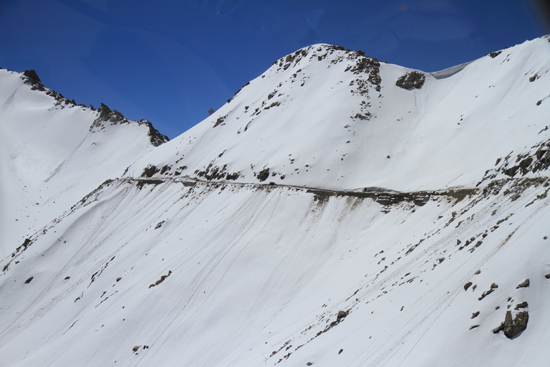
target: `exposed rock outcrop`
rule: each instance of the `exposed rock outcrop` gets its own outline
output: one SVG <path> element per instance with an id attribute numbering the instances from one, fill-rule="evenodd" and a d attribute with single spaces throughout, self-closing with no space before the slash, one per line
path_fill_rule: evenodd
<path id="1" fill-rule="evenodd" d="M 35 70 L 24 70 L 23 75 L 22 79 L 23 79 L 25 84 L 30 85 L 32 90 L 46 91 L 46 89 L 42 83 Z"/>
<path id="2" fill-rule="evenodd" d="M 411 72 L 406 74 L 397 79 L 396 85 L 404 89 L 410 90 L 414 88 L 419 89 L 422 87 L 425 81 L 425 75 L 421 73 L 416 71 Z"/>
<path id="3" fill-rule="evenodd" d="M 502 322 L 500 326 L 492 330 L 496 334 L 503 330 L 505 336 L 510 339 L 511 339 L 526 329 L 529 317 L 527 311 L 522 311 L 516 314 L 516 315 L 512 320 L 512 312 L 507 310 L 504 322 Z"/>

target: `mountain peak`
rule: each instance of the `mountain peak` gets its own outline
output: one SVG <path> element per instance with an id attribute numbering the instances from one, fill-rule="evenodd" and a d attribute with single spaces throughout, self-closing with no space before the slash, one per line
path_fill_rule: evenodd
<path id="1" fill-rule="evenodd" d="M 104 103 L 99 110 L 79 104 L 44 86 L 34 69 L 20 73 L 1 69 L 0 77 L 0 135 L 4 137 L 0 154 L 0 165 L 3 173 L 0 182 L 0 195 L 6 215 L 0 212 L 0 230 L 3 234 L 3 241 L 0 245 L 0 253 L 11 251 L 30 229 L 42 226 L 49 220 L 52 213 L 61 213 L 69 203 L 77 201 L 107 179 L 121 175 L 125 168 L 146 153 L 169 140 L 146 120 L 135 121 L 127 119 L 118 111 L 111 111 Z"/>
<path id="2" fill-rule="evenodd" d="M 536 79 L 548 76 L 542 69 L 548 53 L 546 39 L 538 39 L 509 49 L 494 57 L 490 56 L 436 73 L 429 73 L 385 63 L 339 46 L 320 44 L 300 49 L 275 61 L 265 73 L 245 84 L 228 103 L 198 125 L 174 140 L 164 148 L 136 162 L 134 172 L 141 172 L 148 166 L 172 167 L 154 176 L 173 177 L 175 173 L 212 180 L 234 179 L 242 183 L 260 182 L 336 189 L 357 190 L 372 187 L 381 187 L 402 191 L 475 186 L 498 158 L 503 159 L 508 153 L 499 142 L 511 134 L 522 137 L 507 147 L 519 153 L 541 137 L 536 134 L 545 127 L 544 112 L 536 104 L 546 95 L 540 82 L 536 84 L 521 76 L 537 74 Z M 519 111 L 529 111 L 535 135 L 519 134 Z M 475 164 L 457 159 L 457 152 L 471 156 Z M 492 108 L 493 118 L 486 119 L 486 108 Z M 506 100 L 509 106 L 501 104 Z"/>
<path id="3" fill-rule="evenodd" d="M 122 124 L 137 124 L 138 126 L 145 125 L 147 128 L 147 134 L 152 145 L 156 147 L 169 141 L 168 137 L 162 134 L 154 127 L 150 121 L 142 119 L 136 121 L 125 118 L 123 114 L 116 110 L 112 110 L 105 104 L 101 103 L 97 111 L 99 114 L 97 118 L 93 122 L 89 128 L 90 132 L 97 132 L 105 129 L 106 126 Z"/>

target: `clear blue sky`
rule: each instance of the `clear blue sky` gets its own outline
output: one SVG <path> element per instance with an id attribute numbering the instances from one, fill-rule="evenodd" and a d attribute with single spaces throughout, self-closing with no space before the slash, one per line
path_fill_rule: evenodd
<path id="1" fill-rule="evenodd" d="M 218 109 L 242 85 L 261 74 L 277 59 L 300 48 L 316 43 L 330 43 L 356 50 L 361 49 L 368 55 L 384 61 L 427 71 L 435 71 L 478 58 L 490 52 L 544 35 L 549 31 L 536 19 L 537 12 L 527 2 L 518 0 L 362 0 L 346 1 L 272 0 L 200 0 L 162 1 L 140 0 L 0 0 L 0 67 L 18 71 L 34 68 L 46 86 L 77 102 L 98 107 L 101 101 L 132 119 L 148 119 L 163 133 L 173 138 L 207 117 L 209 108 Z"/>

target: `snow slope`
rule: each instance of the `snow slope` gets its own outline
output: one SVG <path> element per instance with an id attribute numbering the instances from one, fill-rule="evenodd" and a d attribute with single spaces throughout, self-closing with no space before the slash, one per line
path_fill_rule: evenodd
<path id="1" fill-rule="evenodd" d="M 142 158 L 132 166 L 135 178 L 149 165 L 172 168 L 156 176 L 172 177 L 176 172 L 193 177 L 213 176 L 217 178 L 223 166 L 228 174 L 239 175 L 237 182 L 260 182 L 264 177 L 260 172 L 269 168 L 269 180 L 279 184 L 301 185 L 337 189 L 358 189 L 366 187 L 380 187 L 402 191 L 441 189 L 456 186 L 475 186 L 497 159 L 526 153 L 534 143 L 548 139 L 550 134 L 547 129 L 549 109 L 547 84 L 549 76 L 550 43 L 547 38 L 540 38 L 487 56 L 446 73 L 423 73 L 426 81 L 421 88 L 408 90 L 396 86 L 396 80 L 411 70 L 364 57 L 359 53 L 327 45 L 314 45 L 278 60 L 270 69 L 241 89 L 232 100 L 217 111 L 209 118 L 155 152 Z"/>
<path id="2" fill-rule="evenodd" d="M 434 196 L 422 206 L 406 201 L 383 205 L 369 198 L 331 195 L 318 196 L 303 189 L 246 185 L 168 182 L 159 184 L 122 180 L 109 183 L 31 239 L 32 243 L 1 263 L 4 269 L 0 278 L 1 363 L 7 366 L 101 366 L 113 364 L 125 366 L 174 365 L 299 366 L 311 362 L 319 366 L 489 366 L 512 365 L 545 366 L 549 356 L 546 348 L 548 317 L 550 258 L 548 200 L 536 200 L 537 195 L 549 191 L 541 183 L 528 185 L 517 199 L 505 191 L 514 187 L 511 181 L 496 195 L 475 194 L 464 197 Z M 512 340 L 491 331 L 504 321 L 507 309 L 528 301 L 529 323 L 526 331 Z M 341 310 L 349 313 L 341 322 L 327 330 Z M 478 300 L 495 283 L 499 286 L 492 294 Z M 516 289 L 527 278 L 531 286 Z M 474 284 L 465 292 L 466 282 Z"/>
<path id="3" fill-rule="evenodd" d="M 142 156 L 121 175 L 115 175 L 26 238 L 13 253 L 0 261 L 0 366 L 10 366 L 389 366 L 546 366 L 550 355 L 546 348 L 550 278 L 549 139 L 545 116 L 548 106 L 544 84 L 550 59 L 548 39 L 540 38 L 441 73 L 425 74 L 422 88 L 402 89 L 394 83 L 411 70 L 381 63 L 332 46 L 317 45 L 281 59 L 263 75 L 247 84 L 226 106 L 188 132 Z"/>
<path id="4" fill-rule="evenodd" d="M 29 71 L 30 78 L 25 74 L 0 69 L 0 76 L 0 199 L 2 203 L 0 215 L 0 230 L 2 237 L 0 244 L 0 254 L 7 255 L 20 244 L 27 235 L 41 228 L 108 178 L 120 176 L 126 167 L 142 155 L 151 151 L 153 146 L 168 140 L 162 137 L 157 141 L 148 136 L 150 131 L 157 131 L 147 122 L 136 122 L 121 118 L 106 108 L 102 117 L 99 111 L 75 103 L 44 87 L 35 73 Z"/>

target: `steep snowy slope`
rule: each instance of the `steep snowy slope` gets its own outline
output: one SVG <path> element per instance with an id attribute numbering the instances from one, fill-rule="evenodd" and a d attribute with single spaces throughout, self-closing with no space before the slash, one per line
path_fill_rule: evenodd
<path id="1" fill-rule="evenodd" d="M 359 52 L 347 51 L 330 45 L 316 45 L 298 51 L 279 60 L 265 73 L 242 88 L 234 98 L 209 118 L 163 147 L 132 165 L 134 176 L 139 176 L 148 165 L 170 168 L 154 177 L 169 177 L 177 174 L 216 179 L 234 179 L 238 182 L 258 182 L 312 186 L 339 189 L 357 189 L 367 187 L 380 187 L 403 191 L 446 188 L 456 186 L 475 186 L 497 159 L 526 153 L 534 143 L 549 139 L 550 133 L 547 129 L 549 109 L 547 84 L 549 76 L 550 44 L 546 37 L 494 53 L 446 72 L 418 74 L 425 82 L 407 90 L 396 85 L 396 81 L 411 70 L 365 57 Z"/>
<path id="2" fill-rule="evenodd" d="M 0 221 L 0 232 L 2 236 L 0 243 L 0 254 L 7 255 L 20 244 L 27 234 L 36 231 L 65 210 L 108 178 L 120 176 L 126 167 L 142 155 L 168 140 L 156 131 L 148 121 L 135 122 L 125 119 L 120 113 L 111 111 L 105 106 L 98 110 L 79 105 L 44 87 L 34 71 L 27 71 L 22 74 L 1 69 L 0 74 L 0 197 L 1 204 Z"/>
<path id="3" fill-rule="evenodd" d="M 545 345 L 548 336 L 550 291 L 549 207 L 546 199 L 536 200 L 548 192 L 548 181 L 523 181 L 519 191 L 514 180 L 486 191 L 434 195 L 423 205 L 407 200 L 382 203 L 369 198 L 270 186 L 139 181 L 112 181 L 85 199 L 64 216 L 29 238 L 13 256 L 1 262 L 0 283 L 0 363 L 5 366 L 131 366 L 233 366 L 305 366 L 309 361 L 317 366 L 545 366 L 550 356 Z M 493 333 L 505 319 L 508 310 L 512 317 L 528 311 L 527 329 L 510 340 L 501 332 Z"/>
<path id="4" fill-rule="evenodd" d="M 250 82 L 227 105 L 188 132 L 141 157 L 120 176 L 116 174 L 36 232 L 30 232 L 13 253 L 0 261 L 0 366 L 388 366 L 547 366 L 550 292 L 549 130 L 547 126 L 548 94 L 544 84 L 550 64 L 549 39 L 541 38 L 432 75 L 386 64 L 334 46 L 316 45 L 281 59 L 262 76 Z"/>

